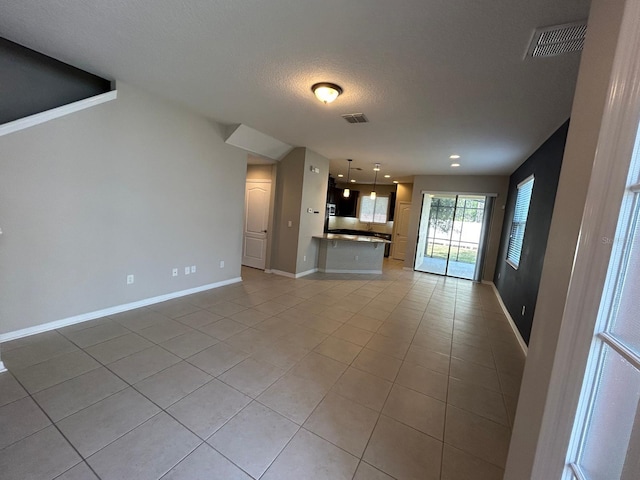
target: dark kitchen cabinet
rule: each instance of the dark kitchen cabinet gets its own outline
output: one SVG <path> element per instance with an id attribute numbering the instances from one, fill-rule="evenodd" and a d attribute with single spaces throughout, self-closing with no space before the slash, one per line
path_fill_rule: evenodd
<path id="1" fill-rule="evenodd" d="M 343 189 L 336 189 L 336 216 L 349 217 L 357 217 L 357 206 L 359 195 L 359 191 L 350 190 L 350 195 L 347 199 L 343 195 Z"/>

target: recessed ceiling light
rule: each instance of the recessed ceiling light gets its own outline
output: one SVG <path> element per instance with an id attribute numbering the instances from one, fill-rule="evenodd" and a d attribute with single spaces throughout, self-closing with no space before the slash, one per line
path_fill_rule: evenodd
<path id="1" fill-rule="evenodd" d="M 333 102 L 339 95 L 343 93 L 343 89 L 339 86 L 335 84 L 326 82 L 320 82 L 322 83 L 317 83 L 312 86 L 311 89 L 317 98 L 321 101 L 326 104 Z"/>
<path id="2" fill-rule="evenodd" d="M 350 183 L 356 183 L 356 180 L 354 179 L 349 180 L 352 182 Z"/>
<path id="3" fill-rule="evenodd" d="M 341 178 L 343 177 L 343 174 L 338 174 L 338 177 Z"/>
<path id="4" fill-rule="evenodd" d="M 388 174 L 383 176 L 385 177 L 383 178 L 390 178 L 390 175 Z"/>
<path id="5" fill-rule="evenodd" d="M 460 157 L 460 155 L 454 154 L 452 156 L 451 154 L 449 158 L 452 159 L 459 159 Z"/>
<path id="6" fill-rule="evenodd" d="M 458 163 L 453 163 L 452 162 L 451 167 L 460 167 L 460 164 Z"/>
<path id="7" fill-rule="evenodd" d="M 400 182 L 396 180 L 393 181 L 394 184 L 398 184 Z"/>

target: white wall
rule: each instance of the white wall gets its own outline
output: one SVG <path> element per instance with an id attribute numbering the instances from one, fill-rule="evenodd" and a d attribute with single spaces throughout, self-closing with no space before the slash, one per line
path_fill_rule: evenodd
<path id="1" fill-rule="evenodd" d="M 222 126 L 133 88 L 119 84 L 118 99 L 92 108 L 5 136 L 0 137 L 0 226 L 4 233 L 0 238 L 0 334 L 152 297 L 239 277 L 240 267 L 246 153 L 224 144 Z M 185 277 L 183 268 L 188 265 L 197 265 L 197 273 Z M 126 274 L 135 274 L 135 284 L 126 286 Z M 170 271 L 176 266 L 181 274 L 173 279 Z M 225 260 L 225 269 L 219 269 L 219 260 Z"/>

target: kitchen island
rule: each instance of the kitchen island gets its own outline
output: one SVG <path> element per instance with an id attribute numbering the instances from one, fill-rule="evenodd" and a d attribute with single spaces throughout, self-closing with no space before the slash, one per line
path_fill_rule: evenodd
<path id="1" fill-rule="evenodd" d="M 381 274 L 384 256 L 384 246 L 392 241 L 372 236 L 337 234 L 327 233 L 321 236 L 314 236 L 320 243 L 318 254 L 318 270 L 327 273 L 358 273 Z"/>

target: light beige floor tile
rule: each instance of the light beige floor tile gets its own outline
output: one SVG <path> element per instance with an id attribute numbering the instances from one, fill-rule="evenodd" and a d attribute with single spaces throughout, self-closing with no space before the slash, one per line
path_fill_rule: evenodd
<path id="1" fill-rule="evenodd" d="M 394 480 L 393 478 L 368 464 L 365 462 L 361 461 L 357 469 L 353 480 Z"/>
<path id="2" fill-rule="evenodd" d="M 301 429 L 274 462 L 261 479 L 266 480 L 298 479 L 307 478 L 318 480 L 351 480 L 358 465 L 358 459 L 311 433 Z"/>
<path id="3" fill-rule="evenodd" d="M 430 331 L 426 333 L 420 327 L 413 339 L 411 345 L 417 347 L 430 351 L 446 355 L 450 355 L 452 338 L 445 335 L 441 335 L 436 332 Z"/>
<path id="4" fill-rule="evenodd" d="M 382 413 L 435 438 L 442 440 L 444 435 L 445 412 L 446 408 L 445 403 L 415 391 L 396 384 L 394 385 L 382 411 Z"/>
<path id="5" fill-rule="evenodd" d="M 258 397 L 258 401 L 263 404 L 291 420 L 300 425 L 304 422 L 323 398 L 327 390 L 314 381 L 309 379 L 291 375 L 287 375 L 281 378 Z"/>
<path id="6" fill-rule="evenodd" d="M 34 401 L 29 396 L 0 407 L 0 449 L 4 448 L 48 426 L 51 422 Z"/>
<path id="7" fill-rule="evenodd" d="M 186 396 L 210 381 L 212 377 L 201 370 L 186 362 L 180 362 L 135 384 L 134 387 L 141 393 L 163 409 L 168 407 Z"/>
<path id="8" fill-rule="evenodd" d="M 130 333 L 85 349 L 88 353 L 104 365 L 114 362 L 132 354 L 139 352 L 153 346 L 151 342 L 144 338 L 134 333 Z"/>
<path id="9" fill-rule="evenodd" d="M 267 346 L 275 342 L 279 339 L 277 335 L 273 335 L 253 328 L 249 328 L 228 338 L 226 343 L 236 348 L 251 354 L 255 353 Z"/>
<path id="10" fill-rule="evenodd" d="M 297 324 L 287 319 L 276 316 L 267 319 L 254 326 L 254 328 L 263 332 L 267 332 L 271 335 L 275 335 L 279 338 L 299 330 L 300 328 Z"/>
<path id="11" fill-rule="evenodd" d="M 449 386 L 447 402 L 455 406 L 471 412 L 506 426 L 510 425 L 509 424 L 508 418 L 502 394 L 452 378 L 449 380 Z"/>
<path id="12" fill-rule="evenodd" d="M 208 443 L 255 478 L 260 477 L 299 429 L 297 425 L 274 411 L 254 401 L 235 416 L 209 439 Z"/>
<path id="13" fill-rule="evenodd" d="M 495 368 L 495 364 L 492 351 L 467 345 L 458 344 L 454 342 L 452 345 L 452 356 L 463 360 L 479 364 L 488 368 Z"/>
<path id="14" fill-rule="evenodd" d="M 118 323 L 110 320 L 96 326 L 80 330 L 68 332 L 62 332 L 65 336 L 79 347 L 84 348 L 104 342 L 130 333 L 130 331 Z"/>
<path id="15" fill-rule="evenodd" d="M 189 327 L 198 329 L 199 328 L 221 320 L 225 317 L 205 310 L 198 310 L 181 317 L 175 318 L 175 320 Z"/>
<path id="16" fill-rule="evenodd" d="M 303 326 L 326 334 L 331 334 L 343 325 L 343 323 L 326 317 L 317 317 L 304 323 Z"/>
<path id="17" fill-rule="evenodd" d="M 406 479 L 439 480 L 442 449 L 442 443 L 435 439 L 383 415 L 379 419 L 363 458 L 368 463 L 400 480 Z"/>
<path id="18" fill-rule="evenodd" d="M 370 409 L 337 394 L 329 393 L 323 400 L 303 425 L 307 429 L 359 458 L 363 454 L 368 441 L 379 415 L 376 411 Z"/>
<path id="19" fill-rule="evenodd" d="M 86 408 L 58 422 L 57 426 L 65 436 L 74 446 L 85 459 L 118 438 L 135 428 L 160 411 L 158 407 L 130 387 Z"/>
<path id="20" fill-rule="evenodd" d="M 367 344 L 365 348 L 372 350 L 403 360 L 410 346 L 410 343 L 401 341 L 381 335 L 375 334 Z"/>
<path id="21" fill-rule="evenodd" d="M 246 325 L 239 323 L 227 318 L 224 318 L 218 321 L 198 327 L 198 330 L 221 341 L 230 337 L 247 329 Z"/>
<path id="22" fill-rule="evenodd" d="M 232 315 L 242 311 L 248 308 L 236 303 L 227 301 L 222 301 L 208 307 L 208 310 L 218 315 L 225 317 L 229 317 Z"/>
<path id="23" fill-rule="evenodd" d="M 448 377 L 445 375 L 411 363 L 404 362 L 396 379 L 396 383 L 442 401 L 446 400 Z"/>
<path id="24" fill-rule="evenodd" d="M 0 449 L 0 463 L 3 480 L 49 480 L 63 473 L 81 461 L 80 457 L 54 426 L 50 426 L 4 449 Z"/>
<path id="25" fill-rule="evenodd" d="M 87 462 L 83 462 L 78 464 L 72 468 L 68 470 L 62 475 L 56 478 L 55 480 L 99 480 L 97 476 L 92 472 L 90 468 L 86 463 Z"/>
<path id="26" fill-rule="evenodd" d="M 332 388 L 332 392 L 347 398 L 367 407 L 379 412 L 382 408 L 392 386 L 391 382 L 351 367 L 350 366 Z"/>
<path id="27" fill-rule="evenodd" d="M 374 318 L 365 316 L 360 313 L 356 313 L 352 318 L 347 321 L 347 324 L 365 330 L 372 332 L 376 332 L 382 325 L 384 321 Z"/>
<path id="28" fill-rule="evenodd" d="M 101 365 L 81 350 L 77 350 L 72 352 L 55 357 L 45 362 L 41 363 L 22 369 L 13 370 L 12 372 L 23 386 L 31 393 L 35 393 L 72 378 L 97 368 Z"/>
<path id="29" fill-rule="evenodd" d="M 179 357 L 158 346 L 155 346 L 128 356 L 108 365 L 108 368 L 121 378 L 127 382 L 133 384 L 181 361 Z"/>
<path id="30" fill-rule="evenodd" d="M 6 343 L 2 343 L 2 359 L 4 364 L 12 370 L 25 368 L 48 360 L 54 357 L 58 356 L 78 350 L 78 347 L 71 342 L 67 338 L 56 332 L 52 332 L 52 334 L 40 338 L 29 343 L 24 343 L 22 347 L 4 350 Z"/>
<path id="31" fill-rule="evenodd" d="M 104 367 L 101 367 L 34 394 L 34 398 L 46 413 L 56 422 L 113 394 L 126 388 L 127 384 Z"/>
<path id="32" fill-rule="evenodd" d="M 505 406 L 506 406 L 510 426 L 513 427 L 517 408 L 518 400 L 517 398 L 508 395 L 504 395 Z"/>
<path id="33" fill-rule="evenodd" d="M 223 383 L 215 379 L 173 405 L 166 411 L 201 438 L 205 440 L 252 400 L 250 398 Z"/>
<path id="34" fill-rule="evenodd" d="M 175 299 L 156 304 L 151 306 L 151 309 L 169 318 L 176 319 L 193 313 L 199 311 L 198 307 L 184 300 L 179 299 Z"/>
<path id="35" fill-rule="evenodd" d="M 162 347 L 181 358 L 185 359 L 219 342 L 218 340 L 199 331 L 191 331 L 173 338 L 165 342 L 161 343 Z"/>
<path id="36" fill-rule="evenodd" d="M 291 374 L 308 379 L 321 386 L 323 389 L 328 390 L 338 379 L 346 369 L 347 365 L 317 353 L 312 352 L 297 363 L 297 364 L 290 372 Z"/>
<path id="37" fill-rule="evenodd" d="M 136 332 L 167 320 L 167 317 L 151 310 L 145 310 L 138 314 L 134 313 L 122 317 L 118 316 L 112 316 L 113 319 L 125 327 Z"/>
<path id="38" fill-rule="evenodd" d="M 222 381 L 254 399 L 259 395 L 285 373 L 285 369 L 275 366 L 265 362 L 260 362 L 252 358 L 248 358 L 227 371 L 218 377 Z"/>
<path id="39" fill-rule="evenodd" d="M 252 355 L 252 358 L 258 361 L 263 361 L 279 367 L 287 369 L 291 367 L 309 353 L 309 349 L 292 342 L 289 340 L 283 339 L 277 341 L 262 348 Z"/>
<path id="40" fill-rule="evenodd" d="M 450 356 L 412 345 L 409 349 L 405 358 L 405 362 L 412 363 L 443 374 L 449 374 L 450 364 Z"/>
<path id="41" fill-rule="evenodd" d="M 327 338 L 329 336 L 327 334 L 311 329 L 304 327 L 292 333 L 287 335 L 283 338 L 287 340 L 297 344 L 309 350 L 313 349 Z"/>
<path id="42" fill-rule="evenodd" d="M 504 470 L 453 447 L 445 444 L 444 449 L 443 456 L 441 480 L 503 480 Z"/>
<path id="43" fill-rule="evenodd" d="M 416 332 L 417 327 L 411 325 L 407 325 L 399 322 L 392 322 L 388 320 L 378 329 L 377 333 L 384 336 L 395 339 L 399 341 L 407 342 L 411 342 Z"/>
<path id="44" fill-rule="evenodd" d="M 271 316 L 276 315 L 286 310 L 290 307 L 274 301 L 267 301 L 253 308 L 258 311 L 266 314 Z"/>
<path id="45" fill-rule="evenodd" d="M 486 350 L 491 350 L 491 344 L 490 337 L 475 335 L 461 330 L 457 330 L 453 336 L 453 341 L 458 344 L 463 345 L 467 345 Z"/>
<path id="46" fill-rule="evenodd" d="M 365 330 L 345 324 L 333 333 L 332 336 L 339 338 L 364 347 L 373 336 L 373 332 Z"/>
<path id="47" fill-rule="evenodd" d="M 510 428 L 448 404 L 445 428 L 445 442 L 472 455 L 480 458 L 500 468 L 504 468 L 510 439 Z"/>
<path id="48" fill-rule="evenodd" d="M 200 441 L 196 436 L 166 414 L 162 412 L 109 445 L 87 460 L 102 480 L 131 479 L 157 479 L 167 472 L 188 454 L 196 448 Z M 152 459 L 152 461 L 141 461 L 141 459 Z"/>
<path id="49" fill-rule="evenodd" d="M 187 359 L 188 362 L 201 369 L 213 376 L 218 376 L 242 361 L 248 357 L 248 354 L 225 343 L 219 343 L 210 347 Z"/>
<path id="50" fill-rule="evenodd" d="M 371 306 L 371 303 L 365 307 L 358 312 L 361 315 L 378 320 L 382 322 L 387 319 L 390 314 L 391 310 L 387 310 L 383 308 L 379 308 L 375 305 Z"/>
<path id="51" fill-rule="evenodd" d="M 229 317 L 235 321 L 243 324 L 250 327 L 255 325 L 265 320 L 273 315 L 260 311 L 253 308 L 250 308 L 234 314 Z"/>
<path id="52" fill-rule="evenodd" d="M 0 374 L 0 407 L 19 399 L 26 397 L 28 394 L 17 381 L 13 375 L 8 371 Z"/>
<path id="53" fill-rule="evenodd" d="M 288 307 L 293 307 L 304 301 L 303 298 L 288 294 L 284 294 L 274 298 L 273 301 L 279 303 Z"/>
<path id="54" fill-rule="evenodd" d="M 498 370 L 498 377 L 500 384 L 501 389 L 504 394 L 509 395 L 514 397 L 518 397 L 521 385 L 522 378 L 521 375 L 511 374 Z"/>
<path id="55" fill-rule="evenodd" d="M 192 331 L 191 328 L 177 321 L 167 319 L 167 320 L 157 323 L 150 327 L 140 330 L 138 334 L 151 341 L 157 344 L 164 342 L 170 339 L 189 332 Z"/>
<path id="56" fill-rule="evenodd" d="M 402 361 L 396 358 L 369 349 L 365 347 L 351 365 L 356 368 L 380 377 L 393 382 L 402 364 Z"/>
<path id="57" fill-rule="evenodd" d="M 472 362 L 469 362 L 452 357 L 451 362 L 450 376 L 464 381 L 468 383 L 486 388 L 494 391 L 501 392 L 500 384 L 496 370 L 481 366 Z"/>
<path id="58" fill-rule="evenodd" d="M 166 476 L 162 477 L 162 480 L 211 479 L 238 480 L 251 480 L 251 477 L 245 473 L 215 450 L 206 444 L 203 444 L 190 454 L 176 466 L 168 472 Z"/>
<path id="59" fill-rule="evenodd" d="M 321 354 L 346 364 L 350 364 L 361 351 L 362 347 L 353 343 L 331 336 L 330 336 L 313 350 Z"/>

